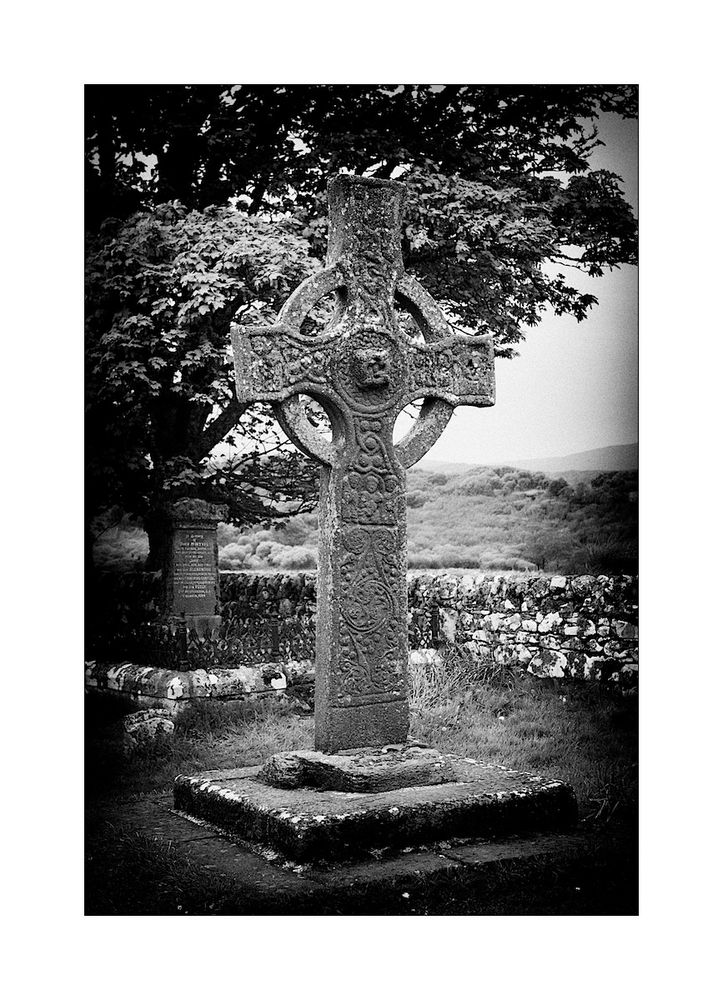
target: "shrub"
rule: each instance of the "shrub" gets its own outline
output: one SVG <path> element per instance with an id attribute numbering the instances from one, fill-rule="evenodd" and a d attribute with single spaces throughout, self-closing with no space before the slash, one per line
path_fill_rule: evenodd
<path id="1" fill-rule="evenodd" d="M 567 491 L 572 496 L 572 492 L 569 488 L 567 481 L 563 478 L 559 478 L 550 481 L 547 487 L 548 492 L 551 496 L 556 497 L 561 495 Z"/>
<path id="2" fill-rule="evenodd" d="M 516 571 L 525 572 L 533 570 L 537 568 L 537 564 L 526 559 L 513 557 L 499 557 L 487 559 L 480 568 L 491 570 L 508 571 Z"/>
<path id="3" fill-rule="evenodd" d="M 250 543 L 244 540 L 231 543 L 219 549 L 219 569 L 235 570 L 249 568 L 249 559 L 252 554 L 252 548 Z"/>
<path id="4" fill-rule="evenodd" d="M 410 552 L 408 555 L 408 564 L 410 568 L 431 568 L 442 569 L 447 567 L 440 555 L 433 553 L 431 550 L 423 549 L 416 552 Z"/>
<path id="5" fill-rule="evenodd" d="M 221 522 L 218 527 L 217 539 L 218 538 L 219 549 L 238 542 L 242 530 L 237 526 Z"/>
<path id="6" fill-rule="evenodd" d="M 285 569 L 314 569 L 317 565 L 317 555 L 315 551 L 307 547 L 301 546 L 293 546 L 287 548 L 281 552 L 273 564 Z"/>
<path id="7" fill-rule="evenodd" d="M 500 488 L 501 484 L 500 480 L 496 476 L 492 476 L 485 474 L 479 474 L 468 477 L 461 482 L 456 490 L 460 495 L 471 496 L 492 496 L 496 490 Z"/>
<path id="8" fill-rule="evenodd" d="M 406 502 L 408 508 L 418 508 L 423 506 L 428 499 L 428 495 L 419 490 L 411 490 L 407 493 Z"/>
<path id="9" fill-rule="evenodd" d="M 140 528 L 124 525 L 108 531 L 102 534 L 94 545 L 93 554 L 94 563 L 99 569 L 124 571 L 142 568 L 148 555 L 148 541 L 146 533 Z"/>

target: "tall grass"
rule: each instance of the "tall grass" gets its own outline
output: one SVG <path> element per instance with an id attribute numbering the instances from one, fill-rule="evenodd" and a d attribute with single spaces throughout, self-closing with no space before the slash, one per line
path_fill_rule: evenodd
<path id="1" fill-rule="evenodd" d="M 515 675 L 510 667 L 497 664 L 490 655 L 481 657 L 462 645 L 443 646 L 434 656 L 423 655 L 412 656 L 409 667 L 409 692 L 411 713 L 421 714 L 462 699 L 470 699 L 476 690 L 487 684 L 508 687 L 513 684 Z"/>

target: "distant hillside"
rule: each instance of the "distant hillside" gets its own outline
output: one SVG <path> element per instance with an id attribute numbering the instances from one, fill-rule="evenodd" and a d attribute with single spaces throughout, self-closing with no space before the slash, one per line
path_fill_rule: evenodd
<path id="1" fill-rule="evenodd" d="M 576 472 L 580 480 L 574 484 L 560 476 L 548 477 L 545 473 L 502 466 L 488 467 L 429 462 L 426 467 L 416 466 L 409 471 L 407 484 L 408 562 L 412 569 L 542 570 L 566 573 L 635 572 L 637 552 L 637 476 L 635 471 Z M 317 559 L 318 531 L 316 512 L 296 515 L 279 527 L 246 529 L 221 523 L 218 533 L 220 569 L 286 570 L 315 568 Z M 144 532 L 127 524 L 106 532 L 96 546 L 95 555 L 99 565 L 140 565 L 148 549 Z"/>
<path id="2" fill-rule="evenodd" d="M 591 481 L 572 486 L 560 478 L 552 479 L 539 472 L 500 467 L 475 467 L 457 474 L 414 468 L 409 471 L 407 497 L 409 568 L 464 568 L 488 570 L 536 570 L 587 573 L 633 571 L 637 552 L 637 476 L 631 471 L 592 474 Z M 242 529 L 226 524 L 219 525 L 218 537 L 221 569 L 310 569 L 316 567 L 318 536 L 316 513 L 298 514 L 279 527 Z M 133 535 L 119 528 L 106 535 L 95 551 L 100 563 L 116 562 L 125 549 L 126 560 L 140 560 L 146 540 L 138 528 Z"/>
<path id="3" fill-rule="evenodd" d="M 579 472 L 586 471 L 626 471 L 638 469 L 638 442 L 629 444 L 609 446 L 559 457 L 551 457 L 539 459 L 520 460 L 508 463 L 515 468 L 541 472 L 549 476 L 563 476 L 569 471 Z"/>
<path id="4" fill-rule="evenodd" d="M 415 467 L 423 471 L 452 475 L 463 475 L 472 471 L 495 467 L 506 467 L 542 473 L 549 477 L 564 478 L 573 486 L 581 482 L 588 482 L 599 472 L 632 471 L 638 469 L 638 443 L 631 444 L 610 446 L 562 456 L 482 464 L 449 462 L 424 459 Z"/>
<path id="5" fill-rule="evenodd" d="M 478 470 L 484 467 L 481 463 L 463 463 L 422 459 L 413 468 L 417 470 L 433 473 L 439 473 L 452 476 L 466 473 L 474 470 Z"/>

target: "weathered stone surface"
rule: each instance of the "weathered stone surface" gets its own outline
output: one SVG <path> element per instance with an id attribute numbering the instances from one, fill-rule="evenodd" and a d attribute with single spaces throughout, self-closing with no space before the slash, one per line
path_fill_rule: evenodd
<path id="1" fill-rule="evenodd" d="M 264 763 L 259 776 L 262 781 L 280 788 L 314 787 L 319 789 L 352 792 L 377 792 L 422 785 L 432 785 L 454 780 L 455 774 L 448 757 L 431 748 L 410 745 L 378 749 L 372 748 L 335 755 L 312 751 L 293 751 L 276 754 Z"/>
<path id="2" fill-rule="evenodd" d="M 246 768 L 177 777 L 174 788 L 174 804 L 180 811 L 211 822 L 231 834 L 266 844 L 298 860 L 353 857 L 376 847 L 402 847 L 457 836 L 496 838 L 518 833 L 571 828 L 576 823 L 577 809 L 573 791 L 564 783 L 446 754 L 456 774 L 453 782 L 368 793 L 277 788 L 259 781 L 259 768 Z"/>
<path id="3" fill-rule="evenodd" d="M 541 649 L 530 661 L 527 667 L 527 671 L 540 677 L 544 677 L 561 678 L 565 676 L 565 672 L 567 665 L 567 659 L 565 655 L 558 651 L 550 649 Z"/>
<path id="4" fill-rule="evenodd" d="M 404 187 L 397 182 L 340 175 L 329 184 L 330 230 L 326 269 L 302 283 L 286 302 L 273 327 L 232 327 L 237 396 L 241 404 L 262 400 L 274 403 L 280 424 L 297 446 L 323 464 L 321 474 L 316 672 L 316 748 L 323 751 L 404 742 L 408 731 L 409 715 L 406 686 L 407 628 L 405 468 L 419 460 L 439 437 L 457 404 L 488 406 L 494 403 L 493 347 L 490 338 L 452 335 L 441 311 L 419 283 L 404 273 L 401 251 L 401 222 Z M 311 338 L 301 333 L 303 321 L 316 302 L 332 292 L 337 298 L 337 312 L 323 335 Z M 299 401 L 300 392 L 319 400 L 330 415 L 334 437 L 330 444 L 310 424 Z M 405 405 L 417 398 L 425 398 L 417 424 L 397 446 L 393 443 L 394 422 Z M 416 320 L 423 342 L 411 339 L 400 327 L 397 310 L 404 309 Z"/>
<path id="5" fill-rule="evenodd" d="M 250 696 L 285 691 L 290 679 L 279 663 L 274 663 L 231 669 L 176 671 L 153 667 L 143 667 L 129 662 L 114 664 L 91 661 L 86 663 L 85 678 L 86 690 L 115 696 L 143 707 L 164 709 L 174 713 L 192 701 L 209 698 L 228 700 L 243 700 Z M 307 661 L 304 668 L 300 663 L 290 664 L 295 683 L 307 682 L 311 675 L 311 664 Z"/>
<path id="6" fill-rule="evenodd" d="M 169 733 L 174 732 L 174 724 L 168 712 L 161 709 L 148 709 L 129 714 L 123 718 L 123 731 L 140 739 L 155 736 L 158 732 Z"/>
<path id="7" fill-rule="evenodd" d="M 141 746 L 155 741 L 164 736 L 169 736 L 174 732 L 175 726 L 170 713 L 162 709 L 147 709 L 129 714 L 123 720 L 123 750 L 126 755 L 130 755 Z"/>
<path id="8" fill-rule="evenodd" d="M 551 612 L 544 616 L 538 625 L 538 632 L 543 633 L 548 633 L 561 624 L 562 620 L 561 615 L 557 612 Z"/>

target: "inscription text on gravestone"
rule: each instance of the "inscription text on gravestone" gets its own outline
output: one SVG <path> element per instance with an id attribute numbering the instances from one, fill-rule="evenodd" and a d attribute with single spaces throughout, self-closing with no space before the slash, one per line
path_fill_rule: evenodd
<path id="1" fill-rule="evenodd" d="M 174 569 L 176 610 L 183 611 L 187 614 L 214 614 L 216 603 L 216 581 L 215 530 L 180 528 L 175 531 L 174 542 Z"/>

